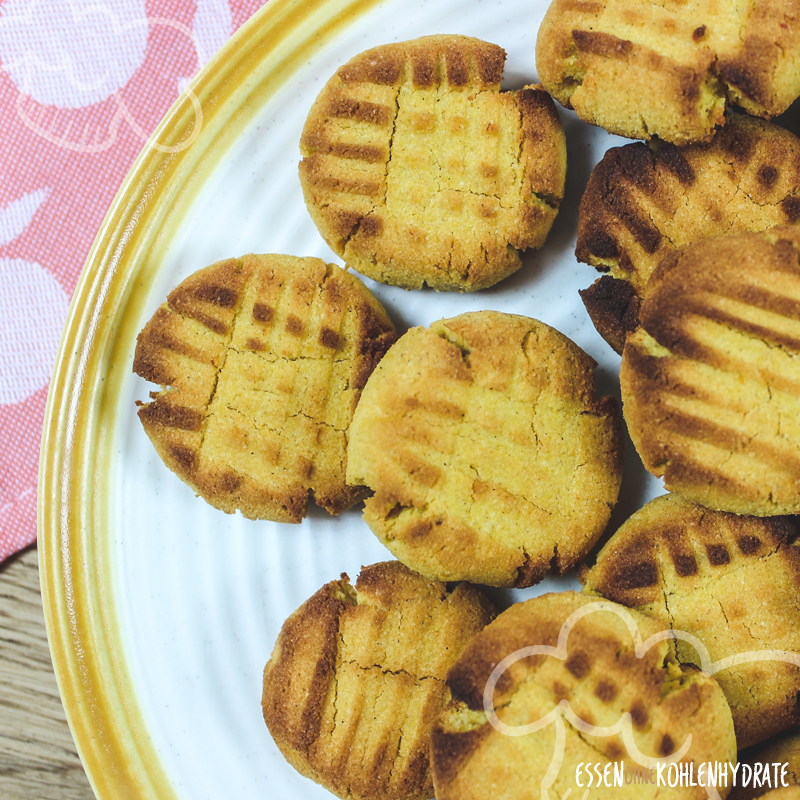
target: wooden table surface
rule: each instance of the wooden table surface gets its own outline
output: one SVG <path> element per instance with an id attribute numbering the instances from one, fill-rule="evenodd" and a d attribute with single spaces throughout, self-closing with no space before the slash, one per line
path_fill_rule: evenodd
<path id="1" fill-rule="evenodd" d="M 39 584 L 38 556 L 36 548 L 30 548 L 0 565 L 0 799 L 5 800 L 93 800 L 94 795 L 76 752 L 56 685 L 46 636 Z"/>

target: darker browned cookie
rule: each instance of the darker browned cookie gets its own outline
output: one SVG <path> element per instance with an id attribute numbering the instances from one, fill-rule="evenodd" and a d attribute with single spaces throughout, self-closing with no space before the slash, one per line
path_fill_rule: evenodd
<path id="1" fill-rule="evenodd" d="M 428 580 L 394 561 L 363 568 L 354 589 L 346 576 L 321 588 L 286 621 L 264 672 L 262 708 L 268 728 L 285 758 L 300 772 L 346 800 L 422 800 L 433 795 L 429 758 L 430 732 L 438 714 L 450 697 L 444 678 L 468 641 L 495 616 L 492 605 L 479 589 L 464 583 L 449 591 L 445 584 Z"/>
<path id="2" fill-rule="evenodd" d="M 754 786 L 752 779 L 747 787 L 741 785 L 741 780 L 729 795 L 728 800 L 753 800 L 757 798 L 769 796 L 773 800 L 800 800 L 800 729 L 796 728 L 769 740 L 758 746 L 750 748 L 739 753 L 740 764 L 746 764 L 754 769 L 754 774 L 759 774 L 757 765 L 761 765 L 759 786 Z M 762 795 L 765 786 L 780 787 L 773 795 Z M 770 784 L 763 782 L 766 765 L 770 765 Z M 778 782 L 775 781 L 774 764 L 779 764 L 778 775 Z M 790 784 L 789 788 L 782 788 L 783 782 Z M 781 769 L 786 765 L 786 773 Z"/>
<path id="3" fill-rule="evenodd" d="M 297 523 L 304 517 L 309 496 L 333 515 L 342 511 L 362 496 L 362 489 L 345 484 L 347 436 L 351 417 L 370 372 L 395 338 L 394 327 L 379 302 L 356 277 L 318 259 L 275 255 L 251 255 L 222 261 L 194 273 L 173 291 L 138 336 L 133 368 L 142 378 L 162 386 L 138 412 L 145 430 L 167 466 L 212 505 L 229 513 L 238 509 L 247 517 Z"/>
<path id="4" fill-rule="evenodd" d="M 747 3 L 697 3 L 626 0 L 553 0 L 539 29 L 536 53 L 537 67 L 543 86 L 566 107 L 573 108 L 581 119 L 630 138 L 648 139 L 655 137 L 680 145 L 709 139 L 717 125 L 723 125 L 725 108 L 733 103 L 753 115 L 769 118 L 785 111 L 800 92 L 800 66 L 795 56 L 800 44 L 800 16 L 795 0 L 753 0 Z"/>
<path id="5" fill-rule="evenodd" d="M 646 283 L 659 261 L 675 248 L 707 237 L 746 231 L 760 231 L 777 224 L 800 221 L 800 139 L 777 125 L 734 113 L 710 142 L 681 147 L 662 143 L 634 143 L 609 150 L 592 172 L 580 205 L 576 257 L 606 273 L 580 295 L 598 332 L 620 354 L 627 334 L 635 329 Z"/>
<path id="6" fill-rule="evenodd" d="M 760 518 L 714 511 L 668 495 L 655 499 L 627 520 L 602 549 L 595 565 L 584 577 L 585 589 L 658 618 L 676 630 L 699 638 L 711 662 L 721 665 L 734 654 L 746 659 L 769 655 L 765 650 L 795 657 L 797 664 L 774 659 L 729 665 L 712 674 L 722 688 L 731 707 L 739 748 L 747 747 L 800 723 L 800 609 L 796 603 L 800 592 L 800 536 L 794 517 Z M 678 656 L 682 662 L 703 666 L 702 656 L 691 641 L 678 640 Z"/>
<path id="7" fill-rule="evenodd" d="M 663 479 L 667 489 L 710 508 L 760 516 L 800 513 L 800 228 L 780 225 L 763 233 L 746 233 L 703 240 L 670 253 L 651 276 L 640 314 L 641 327 L 627 337 L 620 372 L 624 416 L 634 443 L 647 469 Z"/>
<path id="8" fill-rule="evenodd" d="M 755 795 L 761 800 L 800 800 L 800 786 L 791 785 L 793 786 L 781 787 L 776 789 L 770 790 L 765 794 Z"/>

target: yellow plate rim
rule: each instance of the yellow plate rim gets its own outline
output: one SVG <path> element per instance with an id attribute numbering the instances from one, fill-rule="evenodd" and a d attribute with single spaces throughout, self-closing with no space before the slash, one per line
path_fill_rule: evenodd
<path id="1" fill-rule="evenodd" d="M 110 513 L 102 490 L 115 456 L 111 443 L 123 374 L 131 368 L 117 342 L 130 341 L 132 318 L 124 309 L 141 303 L 158 268 L 159 259 L 202 185 L 198 177 L 214 168 L 258 112 L 315 53 L 382 0 L 270 0 L 222 48 L 168 112 L 129 172 L 106 216 L 82 272 L 70 308 L 48 394 L 40 456 L 38 504 L 39 559 L 44 613 L 56 678 L 75 742 L 95 794 L 102 800 L 178 797 L 151 741 L 124 660 L 111 581 L 113 555 L 108 527 Z"/>

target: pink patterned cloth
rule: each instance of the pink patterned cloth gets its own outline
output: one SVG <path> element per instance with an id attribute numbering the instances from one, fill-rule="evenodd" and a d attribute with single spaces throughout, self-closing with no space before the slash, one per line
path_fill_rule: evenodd
<path id="1" fill-rule="evenodd" d="M 231 34 L 263 4 L 266 0 L 0 0 L 0 454 L 0 561 L 36 540 L 36 493 L 39 446 L 48 385 L 71 294 L 106 211 L 143 144 L 186 83 Z"/>

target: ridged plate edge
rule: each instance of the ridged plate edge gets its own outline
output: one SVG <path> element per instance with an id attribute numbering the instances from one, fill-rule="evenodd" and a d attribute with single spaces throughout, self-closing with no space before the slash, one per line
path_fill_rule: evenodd
<path id="1" fill-rule="evenodd" d="M 202 185 L 202 177 L 224 158 L 228 146 L 256 114 L 317 51 L 381 0 L 272 0 L 233 36 L 168 112 L 151 139 L 161 147 L 145 147 L 121 187 L 96 238 L 73 297 L 49 391 L 40 457 L 38 508 L 39 557 L 44 614 L 57 681 L 73 736 L 95 794 L 102 800 L 178 797 L 150 740 L 125 666 L 111 584 L 111 526 L 104 486 L 115 456 L 109 442 L 119 404 L 120 377 L 130 370 L 129 357 L 118 342 L 131 341 L 148 288 L 173 233 Z M 197 130 L 193 96 L 202 110 L 202 124 Z"/>

